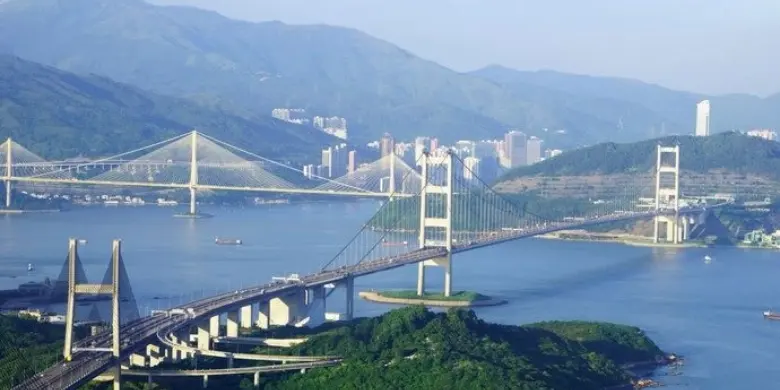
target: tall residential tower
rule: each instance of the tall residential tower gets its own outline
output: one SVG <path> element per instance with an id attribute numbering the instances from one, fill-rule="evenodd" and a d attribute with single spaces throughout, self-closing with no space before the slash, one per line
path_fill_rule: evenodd
<path id="1" fill-rule="evenodd" d="M 710 136 L 710 104 L 709 100 L 703 100 L 697 104 L 696 117 L 695 136 Z"/>

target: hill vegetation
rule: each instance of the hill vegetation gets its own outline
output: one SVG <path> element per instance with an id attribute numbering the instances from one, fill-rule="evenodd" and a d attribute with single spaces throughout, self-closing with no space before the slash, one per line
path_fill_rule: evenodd
<path id="1" fill-rule="evenodd" d="M 207 134 L 242 147 L 269 158 L 300 159 L 316 155 L 322 145 L 336 142 L 334 138 L 312 128 L 290 124 L 267 117 L 260 117 L 249 120 L 220 110 L 203 107 L 189 101 L 157 95 L 98 76 L 80 76 L 0 53 L 0 140 L 10 137 L 33 152 L 47 159 L 61 159 L 84 155 L 89 157 L 104 156 L 132 150 L 197 128 Z"/>
<path id="2" fill-rule="evenodd" d="M 659 144 L 667 146 L 680 145 L 680 170 L 702 173 L 718 170 L 722 170 L 742 174 L 757 174 L 780 180 L 780 143 L 730 132 L 707 137 L 675 136 L 626 144 L 606 143 L 568 152 L 533 165 L 517 168 L 508 172 L 500 181 L 529 176 L 575 176 L 643 173 L 653 171 L 656 164 L 656 149 Z"/>
<path id="3" fill-rule="evenodd" d="M 421 58 L 389 43 L 351 29 L 317 25 L 292 27 L 278 22 L 252 23 L 230 20 L 218 14 L 192 8 L 155 6 L 139 0 L 25 0 L 0 3 L 0 50 L 77 73 L 95 73 L 163 94 L 188 98 L 246 116 L 266 115 L 275 107 L 304 107 L 310 115 L 338 115 L 348 118 L 351 138 L 360 141 L 377 139 L 384 131 L 407 140 L 419 135 L 437 136 L 444 141 L 498 137 L 509 128 L 519 128 L 545 139 L 548 146 L 571 147 L 610 140 L 624 142 L 646 138 L 662 127 L 669 133 L 690 133 L 695 100 L 701 97 L 652 86 L 637 88 L 638 98 L 623 92 L 641 83 L 632 80 L 594 79 L 570 75 L 531 74 L 521 79 L 489 72 L 461 74 Z M 746 103 L 734 104 L 730 98 L 713 104 L 715 129 L 778 125 L 778 99 L 745 98 Z M 583 86 L 576 89 L 561 87 L 572 84 Z M 660 105 L 659 100 L 674 102 Z"/>
<path id="4" fill-rule="evenodd" d="M 378 317 L 358 319 L 347 325 L 336 326 L 309 337 L 308 341 L 285 351 L 294 355 L 336 355 L 345 357 L 345 361 L 337 367 L 310 370 L 304 374 L 286 374 L 263 376 L 264 389 L 314 389 L 327 388 L 350 389 L 534 389 L 602 389 L 612 386 L 628 384 L 631 378 L 620 366 L 627 363 L 654 361 L 663 353 L 639 328 L 603 323 L 581 322 L 551 322 L 519 326 L 496 325 L 482 321 L 471 311 L 453 309 L 445 313 L 434 313 L 419 306 L 397 309 Z M 234 378 L 215 378 L 208 383 L 210 388 L 224 389 L 251 388 L 251 381 Z M 161 388 L 184 388 L 185 384 L 197 385 L 194 379 L 172 379 L 160 382 Z"/>
<path id="5" fill-rule="evenodd" d="M 64 333 L 64 326 L 38 322 L 37 320 L 20 318 L 6 315 L 0 315 L 0 388 L 9 389 L 35 373 L 59 361 L 61 357 Z M 83 331 L 79 328 L 78 335 L 83 336 Z"/>

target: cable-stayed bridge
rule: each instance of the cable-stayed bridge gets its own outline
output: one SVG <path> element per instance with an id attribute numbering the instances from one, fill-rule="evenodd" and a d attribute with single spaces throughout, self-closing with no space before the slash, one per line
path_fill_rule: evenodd
<path id="1" fill-rule="evenodd" d="M 160 362 L 205 356 L 225 358 L 230 369 L 234 359 L 285 361 L 324 361 L 336 357 L 307 357 L 237 354 L 214 349 L 214 340 L 222 335 L 221 318 L 225 323 L 225 337 L 238 337 L 240 328 L 286 325 L 315 326 L 325 322 L 325 301 L 337 288 L 346 291 L 345 319 L 353 317 L 354 278 L 415 264 L 418 268 L 416 287 L 418 295 L 426 294 L 426 267 L 443 267 L 445 271 L 444 295 L 451 295 L 454 283 L 453 256 L 461 252 L 558 231 L 643 219 L 654 219 L 654 240 L 678 243 L 686 240 L 697 222 L 697 215 L 725 204 L 688 203 L 680 199 L 680 147 L 658 146 L 655 181 L 633 188 L 623 188 L 610 199 L 601 199 L 574 215 L 563 213 L 534 213 L 477 179 L 457 156 L 451 153 L 432 155 L 426 152 L 421 158 L 421 174 L 409 169 L 397 183 L 406 183 L 410 176 L 420 178 L 416 193 L 411 191 L 412 186 L 396 187 L 376 214 L 331 259 L 325 259 L 308 273 L 300 271 L 300 276 L 208 297 L 144 317 L 130 319 L 122 315 L 122 298 L 129 298 L 129 279 L 123 269 L 119 242 L 114 242 L 110 282 L 92 285 L 80 279 L 77 240 L 71 240 L 68 258 L 68 303 L 67 323 L 73 324 L 75 309 L 72 303 L 78 293 L 110 293 L 113 299 L 112 330 L 73 343 L 70 337 L 72 325 L 68 325 L 64 360 L 16 387 L 20 389 L 73 389 L 106 371 L 113 371 L 114 388 L 119 389 L 123 365 L 152 366 Z M 113 171 L 107 182 L 133 182 L 127 172 Z M 177 179 L 188 186 L 185 168 Z M 462 170 L 469 172 L 469 179 L 455 173 Z M 263 179 L 275 185 L 278 179 Z M 337 186 L 338 180 L 324 184 Z"/>
<path id="2" fill-rule="evenodd" d="M 196 195 L 197 191 L 233 191 L 369 197 L 409 196 L 418 192 L 421 187 L 421 176 L 394 153 L 369 164 L 365 164 L 343 177 L 331 179 L 304 172 L 300 169 L 264 157 L 196 131 L 192 131 L 157 143 L 116 155 L 89 161 L 47 161 L 10 139 L 0 144 L 0 178 L 6 185 L 6 207 L 11 207 L 11 185 L 105 186 L 125 188 L 172 189 L 190 190 L 191 214 L 195 214 Z"/>

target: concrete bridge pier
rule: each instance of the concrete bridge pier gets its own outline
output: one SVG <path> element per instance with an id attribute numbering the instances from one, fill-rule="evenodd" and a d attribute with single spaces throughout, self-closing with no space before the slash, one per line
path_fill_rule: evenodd
<path id="1" fill-rule="evenodd" d="M 258 371 L 253 374 L 253 385 L 255 389 L 259 389 L 260 387 L 260 372 Z"/>
<path id="2" fill-rule="evenodd" d="M 203 378 L 202 387 L 205 388 L 203 389 L 208 388 L 208 375 L 204 375 Z"/>
<path id="3" fill-rule="evenodd" d="M 210 337 L 219 337 L 220 335 L 220 317 L 219 315 L 215 315 L 209 318 L 209 333 Z"/>
<path id="4" fill-rule="evenodd" d="M 141 354 L 136 353 L 132 353 L 134 354 L 131 354 L 129 358 L 128 357 L 130 367 L 146 367 L 146 356 Z"/>
<path id="5" fill-rule="evenodd" d="M 211 335 L 210 334 L 210 321 L 205 321 L 197 324 L 197 348 L 200 350 L 209 350 L 210 348 Z"/>
<path id="6" fill-rule="evenodd" d="M 344 320 L 351 321 L 354 317 L 354 298 L 355 294 L 354 287 L 354 277 L 348 277 L 345 281 L 346 293 L 345 291 L 346 297 L 346 305 L 345 316 Z"/>
<path id="7" fill-rule="evenodd" d="M 226 318 L 227 316 L 226 323 L 226 337 L 238 337 L 239 333 L 239 312 L 235 311 L 227 312 Z"/>
<path id="8" fill-rule="evenodd" d="M 240 308 L 240 328 L 248 329 L 252 327 L 253 311 L 253 305 L 248 305 Z"/>
<path id="9" fill-rule="evenodd" d="M 269 302 L 265 301 L 258 303 L 257 318 L 255 324 L 258 328 L 263 329 L 268 329 L 270 322 L 270 307 Z"/>
<path id="10" fill-rule="evenodd" d="M 305 307 L 305 293 L 303 289 L 297 292 L 286 296 L 272 298 L 269 303 L 270 325 L 273 326 L 284 326 L 293 324 L 301 318 L 301 312 Z"/>
<path id="11" fill-rule="evenodd" d="M 312 327 L 317 327 L 325 322 L 326 304 L 326 300 L 327 292 L 324 286 L 320 286 L 306 291 L 306 316 L 309 318 L 307 326 Z"/>

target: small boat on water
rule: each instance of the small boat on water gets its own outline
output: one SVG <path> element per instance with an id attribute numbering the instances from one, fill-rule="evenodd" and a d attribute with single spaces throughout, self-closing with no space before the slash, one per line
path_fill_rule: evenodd
<path id="1" fill-rule="evenodd" d="M 215 238 L 215 243 L 218 245 L 242 245 L 242 240 L 238 239 L 217 238 Z"/>
<path id="2" fill-rule="evenodd" d="M 770 310 L 762 312 L 765 319 L 774 320 L 780 320 L 780 312 L 774 312 Z"/>
<path id="3" fill-rule="evenodd" d="M 28 263 L 27 270 L 29 272 L 33 272 L 35 269 L 34 265 L 32 263 Z"/>
<path id="4" fill-rule="evenodd" d="M 708 255 L 707 254 L 704 258 L 704 262 L 708 264 L 712 262 L 712 258 Z"/>

